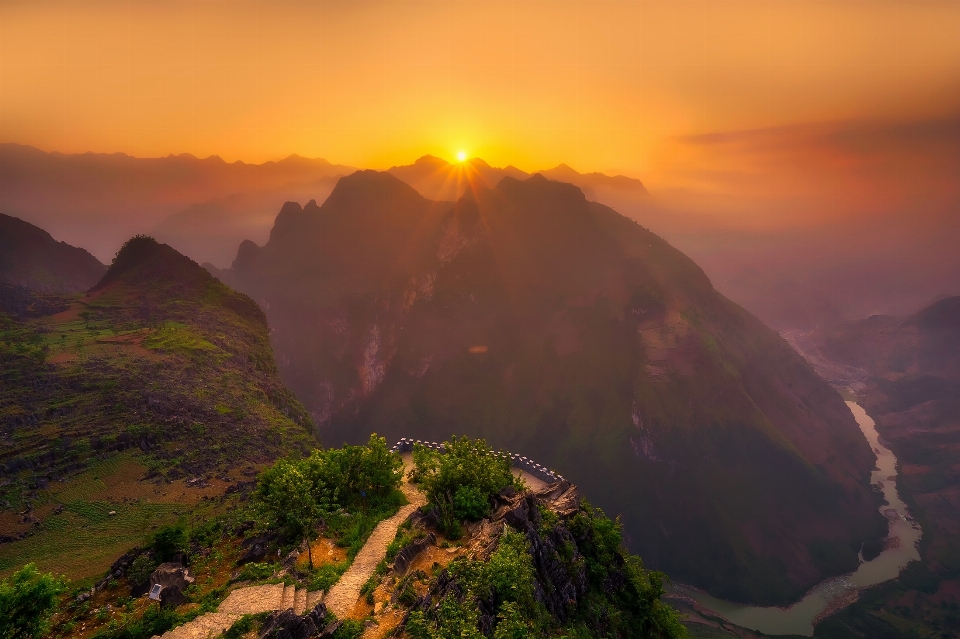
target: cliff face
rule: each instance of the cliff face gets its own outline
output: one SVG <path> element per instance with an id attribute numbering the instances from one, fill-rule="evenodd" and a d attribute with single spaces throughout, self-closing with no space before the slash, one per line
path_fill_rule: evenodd
<path id="1" fill-rule="evenodd" d="M 505 176 L 493 190 L 474 185 L 457 202 L 431 202 L 391 175 L 369 171 L 343 178 L 323 206 L 285 206 L 265 247 L 243 246 L 230 275 L 238 288 L 257 300 L 269 316 L 282 376 L 310 409 L 326 442 L 361 441 L 373 430 L 392 439 L 404 436 L 440 440 L 462 432 L 539 459 L 578 483 L 610 513 L 622 513 L 628 544 L 652 566 L 723 597 L 768 604 L 786 602 L 828 575 L 855 568 L 861 543 L 884 532 L 868 482 L 873 456 L 844 403 L 777 334 L 718 293 L 697 265 L 658 237 L 606 207 L 587 201 L 578 188 L 538 176 L 522 181 Z"/>

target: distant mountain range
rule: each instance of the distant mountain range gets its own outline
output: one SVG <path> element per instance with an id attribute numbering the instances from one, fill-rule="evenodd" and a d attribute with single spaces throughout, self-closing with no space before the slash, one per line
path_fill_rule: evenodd
<path id="1" fill-rule="evenodd" d="M 57 237 L 77 246 L 84 246 L 103 261 L 108 261 L 126 239 L 135 234 L 159 231 L 158 236 L 199 261 L 227 260 L 244 237 L 255 237 L 258 217 L 279 207 L 286 199 L 322 197 L 333 187 L 329 179 L 352 172 L 354 168 L 294 155 L 279 161 L 259 164 L 229 163 L 216 156 L 200 159 L 188 154 L 158 158 L 138 158 L 123 154 L 71 154 L 47 153 L 33 147 L 0 143 L 0 211 L 54 231 Z M 260 221 L 264 240 L 270 223 L 270 216 Z M 226 239 L 227 249 L 217 240 L 217 236 Z"/>
<path id="2" fill-rule="evenodd" d="M 48 153 L 29 146 L 0 143 L 0 211 L 54 231 L 59 238 L 88 249 L 102 261 L 110 260 L 122 242 L 134 234 L 149 233 L 200 263 L 207 262 L 228 267 L 243 239 L 266 242 L 276 210 L 286 201 L 325 200 L 339 178 L 357 170 L 353 167 L 292 155 L 280 161 L 257 164 L 238 162 L 229 163 L 216 156 L 201 159 L 186 153 L 158 158 L 139 158 L 123 154 L 72 154 Z M 528 174 L 511 167 L 496 169 L 477 159 L 454 165 L 426 155 L 415 163 L 390 170 L 431 198 L 454 199 L 463 193 L 465 172 L 473 180 L 491 188 L 505 175 L 525 178 Z M 609 177 L 599 173 L 581 174 L 563 165 L 542 173 L 550 177 L 558 177 L 582 187 L 586 192 L 602 194 L 604 190 L 645 195 L 642 182 L 621 176 Z"/>
<path id="3" fill-rule="evenodd" d="M 659 237 L 607 207 L 588 200 L 580 188 L 537 175 L 523 179 L 506 175 L 488 189 L 481 165 L 457 201 L 431 201 L 393 174 L 411 167 L 358 172 L 341 179 L 323 205 L 285 203 L 264 246 L 243 242 L 231 269 L 213 272 L 259 302 L 267 313 L 282 376 L 309 408 L 325 442 L 363 441 L 372 430 L 393 439 L 404 436 L 439 441 L 454 433 L 477 436 L 555 467 L 581 486 L 612 514 L 622 513 L 630 545 L 651 565 L 725 598 L 767 604 L 788 603 L 825 577 L 855 568 L 862 543 L 882 536 L 886 528 L 868 481 L 874 457 L 842 399 L 776 333 L 718 293 L 697 265 Z"/>
<path id="4" fill-rule="evenodd" d="M 434 200 L 455 200 L 462 196 L 469 188 L 494 187 L 505 177 L 525 179 L 533 175 L 511 166 L 503 168 L 492 167 L 481 159 L 475 158 L 454 164 L 427 154 L 411 165 L 395 166 L 387 171 L 410 185 L 426 198 Z M 621 195 L 640 197 L 647 195 L 647 191 L 640 180 L 618 175 L 613 177 L 600 173 L 581 174 L 565 164 L 538 173 L 548 178 L 577 185 L 590 200 L 603 201 L 604 191 L 614 191 Z"/>

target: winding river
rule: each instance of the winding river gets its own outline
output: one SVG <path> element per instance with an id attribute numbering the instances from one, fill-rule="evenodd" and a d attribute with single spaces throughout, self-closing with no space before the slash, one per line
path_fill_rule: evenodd
<path id="1" fill-rule="evenodd" d="M 853 401 L 846 401 L 848 406 L 877 457 L 877 464 L 871 478 L 872 483 L 881 488 L 886 503 L 879 510 L 889 520 L 889 530 L 884 550 L 875 558 L 861 563 L 855 572 L 824 581 L 812 589 L 799 601 L 788 607 L 755 607 L 724 601 L 689 587 L 677 585 L 676 590 L 694 600 L 701 606 L 741 627 L 772 635 L 791 635 L 812 636 L 815 622 L 855 600 L 857 591 L 897 577 L 902 569 L 911 561 L 920 559 L 917 545 L 923 532 L 910 516 L 896 489 L 896 459 L 892 452 L 880 442 L 874 420 L 868 416 L 863 408 Z"/>

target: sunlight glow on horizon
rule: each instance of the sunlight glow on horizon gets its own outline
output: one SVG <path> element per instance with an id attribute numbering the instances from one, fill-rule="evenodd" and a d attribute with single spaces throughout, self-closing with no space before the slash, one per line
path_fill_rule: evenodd
<path id="1" fill-rule="evenodd" d="M 147 3 L 0 3 L 0 140 L 66 153 L 120 152 L 144 158 L 184 153 L 257 163 L 296 155 L 374 169 L 409 163 L 425 153 L 461 158 L 451 139 L 493 166 L 512 165 L 531 172 L 564 163 L 582 172 L 620 173 L 664 186 L 664 172 L 686 164 L 683 137 L 836 121 L 884 121 L 960 114 L 960 39 L 954 38 L 960 4 L 927 1 L 858 3 L 728 0 L 533 3 L 520 1 L 436 3 L 372 0 L 362 3 L 242 2 L 238 3 Z M 458 55 L 438 58 L 437 51 L 453 51 Z"/>
<path id="2" fill-rule="evenodd" d="M 456 156 L 458 162 L 464 162 L 467 158 L 467 154 L 466 152 L 461 150 L 457 152 Z"/>

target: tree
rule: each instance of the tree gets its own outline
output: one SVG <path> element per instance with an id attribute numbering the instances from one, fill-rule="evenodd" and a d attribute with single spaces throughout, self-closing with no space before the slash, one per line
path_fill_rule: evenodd
<path id="1" fill-rule="evenodd" d="M 304 539 L 307 543 L 310 566 L 313 567 L 310 535 L 329 503 L 319 503 L 314 491 L 314 483 L 300 468 L 301 464 L 287 460 L 279 460 L 276 464 L 261 475 L 257 490 L 258 502 L 267 515 L 298 538 Z"/>
<path id="2" fill-rule="evenodd" d="M 49 624 L 49 619 L 57 605 L 57 599 L 66 586 L 64 580 L 49 573 L 41 574 L 34 564 L 28 564 L 7 579 L 0 581 L 0 639 L 31 639 L 45 633 Z"/>

